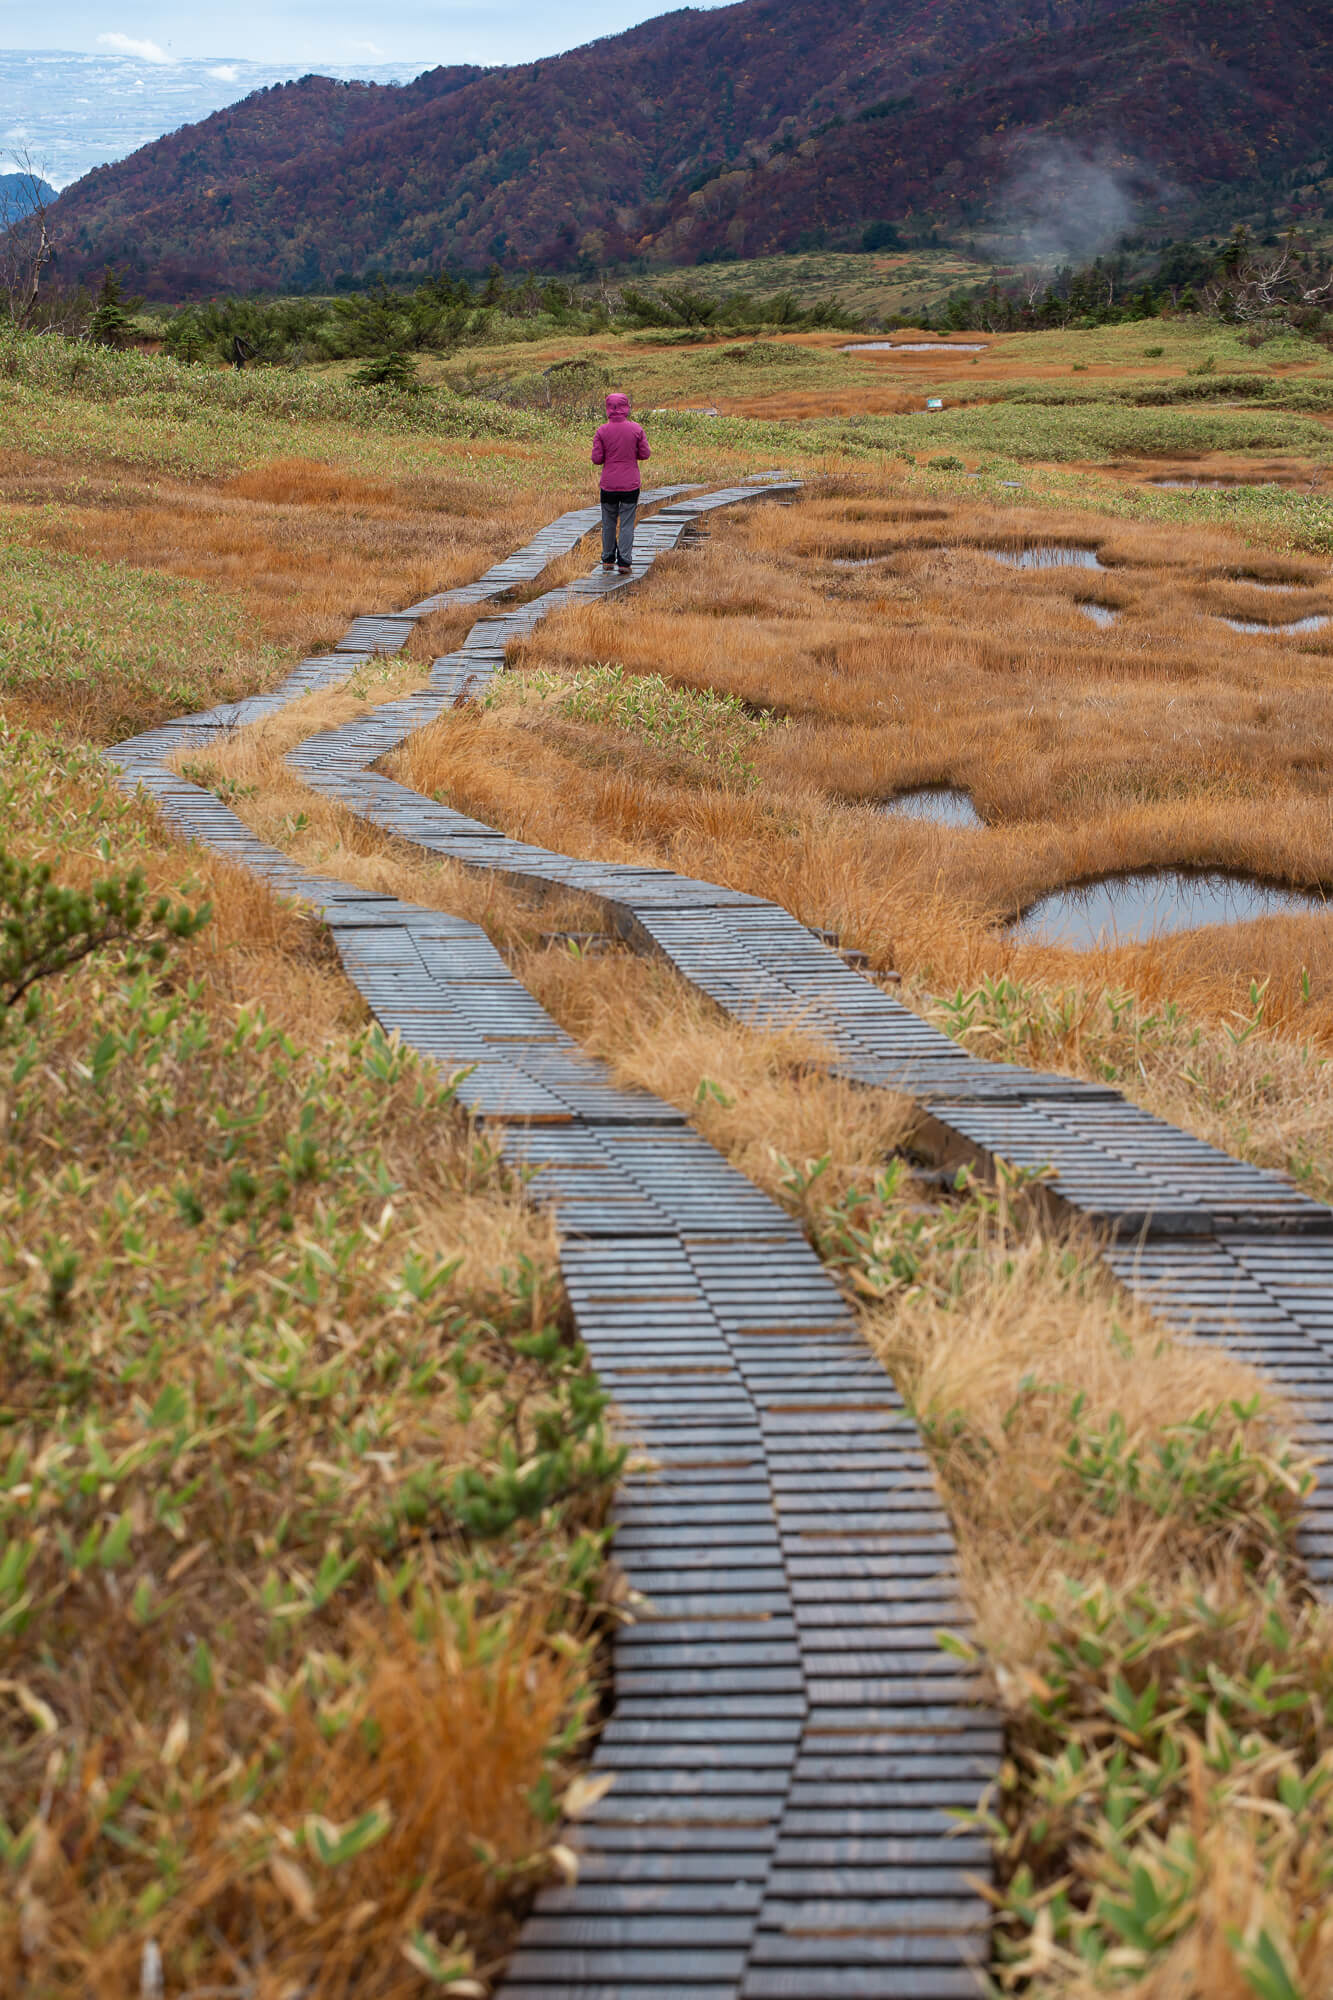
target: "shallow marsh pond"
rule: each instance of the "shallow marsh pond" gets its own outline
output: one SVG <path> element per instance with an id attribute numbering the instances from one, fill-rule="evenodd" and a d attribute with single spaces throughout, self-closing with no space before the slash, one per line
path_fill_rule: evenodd
<path id="1" fill-rule="evenodd" d="M 862 341 L 845 345 L 839 350 L 844 353 L 871 352 L 925 353 L 930 352 L 985 352 L 989 343 L 962 343 L 942 341 L 899 342 L 883 340 L 879 341 Z"/>
<path id="2" fill-rule="evenodd" d="M 1009 928 L 1008 935 L 1020 941 L 1087 949 L 1098 944 L 1133 943 L 1209 925 L 1237 923 L 1274 915 L 1310 914 L 1333 907 L 1318 893 L 1283 889 L 1229 872 L 1170 869 L 1133 871 L 1045 895 Z"/>
<path id="3" fill-rule="evenodd" d="M 1328 614 L 1314 614 L 1286 623 L 1272 623 L 1225 618 L 1220 621 L 1239 633 L 1277 637 L 1320 631 L 1330 622 Z"/>
<path id="4" fill-rule="evenodd" d="M 940 786 L 914 788 L 884 803 L 882 810 L 890 817 L 913 819 L 959 829 L 974 830 L 984 828 L 985 822 L 978 814 L 968 794 L 960 789 Z"/>
<path id="5" fill-rule="evenodd" d="M 1018 551 L 987 550 L 996 561 L 1010 567 L 1025 569 L 1046 569 L 1064 567 L 1075 567 L 1101 571 L 1106 567 L 1100 561 L 1094 549 L 1065 547 L 1056 545 L 1041 545 Z"/>

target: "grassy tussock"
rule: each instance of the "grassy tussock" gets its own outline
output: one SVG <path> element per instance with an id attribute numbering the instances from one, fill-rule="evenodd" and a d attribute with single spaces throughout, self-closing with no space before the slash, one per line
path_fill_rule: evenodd
<path id="1" fill-rule="evenodd" d="M 324 650 L 363 612 L 391 611 L 476 577 L 502 549 L 521 543 L 554 511 L 552 493 L 510 486 L 482 497 L 474 480 L 444 469 L 375 478 L 346 465 L 296 457 L 272 460 L 215 483 L 171 478 L 126 468 L 92 475 L 75 459 L 46 459 L 11 451 L 0 464 L 6 531 L 16 545 L 10 588 L 23 591 L 32 625 L 20 621 L 7 688 L 53 709 L 81 693 L 80 733 L 108 741 L 108 731 L 213 702 L 273 679 L 279 658 Z M 471 620 L 445 612 L 413 636 L 416 656 L 430 658 L 459 642 Z M 248 637 L 231 669 L 209 656 L 231 630 Z M 213 626 L 194 632 L 173 631 L 196 605 L 211 610 Z M 78 672 L 85 654 L 110 638 L 115 652 L 98 657 L 96 675 Z M 118 596 L 126 603 L 122 622 L 113 616 Z M 572 505 L 572 489 L 554 498 Z"/>
<path id="2" fill-rule="evenodd" d="M 162 1976 L 173 1993 L 258 1981 L 265 1990 L 406 1997 L 475 1978 L 505 1951 L 524 1890 L 544 1872 L 560 1795 L 593 1701 L 602 1512 L 616 1466 L 601 1439 L 599 1399 L 577 1349 L 566 1343 L 551 1229 L 522 1202 L 440 1078 L 375 1035 L 346 1034 L 346 988 L 332 978 L 314 928 L 231 870 L 150 838 L 146 810 L 109 793 L 92 766 L 38 738 L 6 739 L 7 830 L 72 883 L 142 857 L 153 878 L 215 899 L 215 923 L 157 979 L 125 977 L 111 960 L 49 984 L 0 1041 L 5 1165 L 0 1203 L 0 1682 L 10 1745 L 0 1777 L 0 1982 L 6 1990 L 118 1997 Z"/>
<path id="3" fill-rule="evenodd" d="M 1255 1376 L 1206 1344 L 1173 1341 L 1121 1295 L 1077 1239 L 1051 1245 L 1024 1234 L 999 1197 L 966 1186 L 932 1218 L 905 1209 L 893 1175 L 826 1212 L 819 1225 L 825 1248 L 867 1299 L 866 1333 L 917 1408 L 957 1530 L 968 1592 L 1008 1725 L 1008 1759 L 976 1818 L 994 1839 L 998 1868 L 995 1980 L 1001 1992 L 1191 2000 L 1323 1993 L 1333 1960 L 1322 1907 L 1333 1864 L 1328 1825 L 1333 1769 L 1328 1696 L 1333 1687 L 1333 1618 L 1307 1601 L 1293 1534 L 1310 1470 L 1286 1439 L 1287 1414 Z"/>
<path id="4" fill-rule="evenodd" d="M 910 1110 L 810 1073 L 819 1048 L 795 1036 L 756 1036 L 717 1016 L 665 968 L 617 954 L 592 958 L 517 944 L 515 964 L 552 1013 L 617 1070 L 680 1104 L 735 1163 L 799 1215 L 862 1309 L 865 1334 L 912 1401 L 954 1521 L 979 1641 L 1008 1721 L 1009 1755 L 996 1788 L 977 1811 L 999 1858 L 996 1979 L 1001 1992 L 1184 2000 L 1323 1993 L 1333 1941 L 1322 1914 L 1333 1857 L 1327 1834 L 1333 1755 L 1326 1718 L 1333 1681 L 1333 1622 L 1307 1601 L 1293 1535 L 1310 1468 L 1288 1441 L 1289 1412 L 1254 1373 L 1209 1344 L 1170 1339 L 1110 1281 L 1087 1240 L 1042 1241 L 1022 1223 L 1010 1189 L 988 1192 L 965 1181 L 942 1199 L 894 1149 L 910 1141 Z"/>
<path id="5" fill-rule="evenodd" d="M 1145 1018 L 1186 1017 L 1174 1066 L 1188 1071 L 1190 1033 L 1289 1038 L 1299 1046 L 1277 1065 L 1300 1087 L 1297 1122 L 1326 1131 L 1326 1089 L 1298 1048 L 1333 1039 L 1333 931 L 1322 916 L 1286 917 L 1080 954 L 1014 942 L 995 925 L 1048 889 L 1131 866 L 1228 865 L 1296 884 L 1333 880 L 1333 840 L 1324 793 L 1330 731 L 1320 723 L 1326 645 L 1237 635 L 1193 607 L 1323 603 L 1309 559 L 1254 549 L 1209 529 L 1163 541 L 1160 529 L 1081 514 L 952 507 L 888 483 L 783 509 L 758 510 L 718 528 L 708 549 L 669 560 L 638 603 L 567 612 L 539 630 L 485 710 L 446 715 L 390 760 L 407 783 L 563 851 L 666 864 L 769 896 L 936 992 L 1007 980 L 1013 988 L 1131 996 Z M 701 697 L 696 736 L 719 697 L 767 726 L 717 751 L 644 702 L 592 707 L 578 691 L 612 659 L 645 688 L 665 681 Z M 887 817 L 868 798 L 933 780 L 969 787 L 991 827 L 975 835 Z M 1226 1093 L 1192 1083 L 1161 1101 L 1172 1112 L 1197 1099 L 1186 1120 L 1300 1169 L 1310 1146 L 1252 1137 Z M 1138 636 L 1098 633 L 1076 611 L 1083 596 L 1177 605 L 1176 643 L 1155 619 Z M 981 551 L 1037 542 L 1099 547 L 1107 571 L 1011 572 Z M 831 567 L 830 547 L 901 549 L 879 581 Z M 1076 1029 L 1053 1059 L 1078 1063 Z M 959 539 L 961 553 L 929 554 L 941 538 Z"/>
<path id="6" fill-rule="evenodd" d="M 590 1695 L 604 1488 L 589 1439 L 551 1470 L 556 1499 L 517 1519 L 505 1440 L 531 1459 L 548 1412 L 576 1428 L 587 1378 L 560 1346 L 550 1239 L 421 1072 L 370 1037 L 315 928 L 222 865 L 163 844 L 148 811 L 97 798 L 73 763 L 47 783 L 51 752 L 23 765 L 22 845 L 95 873 L 94 825 L 173 885 L 188 867 L 218 914 L 159 990 L 124 993 L 109 967 L 68 981 L 23 1032 L 40 1057 L 14 1086 L 4 1402 L 40 1473 L 5 1460 L 5 1531 L 43 1585 L 25 1626 L 1 1634 L 16 1744 L 0 1801 L 8 1852 L 7 1983 L 120 1997 L 161 1950 L 172 1985 L 413 1996 L 495 1966 L 541 1858 Z M 998 941 L 989 919 L 1108 850 L 1177 860 L 1181 839 L 1322 880 L 1322 649 L 1260 639 L 1200 648 L 1197 612 L 1304 604 L 1327 533 L 1318 496 L 1236 506 L 1272 545 L 1186 528 L 1183 496 L 1106 494 L 1105 508 L 993 506 L 944 475 L 881 477 L 726 522 L 598 625 L 562 619 L 526 650 L 530 698 L 450 715 L 401 755 L 410 782 L 564 851 L 653 859 L 760 890 L 904 971 L 907 997 L 979 1050 L 1107 1077 L 1207 1135 L 1329 1187 L 1329 1094 L 1301 1043 L 1326 1044 L 1332 969 L 1312 925 L 1251 927 L 1242 958 L 1224 933 L 1078 960 Z M 381 667 L 215 749 L 201 778 L 304 863 L 484 922 L 549 1009 L 618 1070 L 687 1109 L 712 1140 L 804 1220 L 922 1415 L 1009 1720 L 1012 1757 L 987 1819 L 1002 1858 L 1000 1984 L 1038 1994 L 1311 2000 L 1327 1988 L 1329 1629 L 1305 1602 L 1291 1535 L 1302 1474 L 1281 1403 L 1212 1349 L 1165 1341 L 1100 1275 L 1088 1244 L 1038 1242 L 985 1190 L 938 1191 L 913 1165 L 906 1108 L 829 1082 L 809 1038 L 754 1036 L 717 1017 L 661 965 L 537 949 L 538 930 L 598 927 L 573 896 L 542 904 L 399 845 L 309 794 L 281 768 L 282 749 L 413 682 L 411 664 Z M 140 548 L 171 569 L 170 506 L 191 521 L 183 579 L 217 574 L 255 633 L 333 616 L 322 550 L 362 611 L 437 538 L 431 496 L 444 493 L 472 575 L 549 513 L 552 462 L 576 475 L 586 441 L 415 442 L 410 481 L 396 439 L 332 416 L 340 388 L 283 412 L 284 384 L 232 385 L 191 415 L 167 370 L 144 367 L 81 394 L 6 388 L 30 457 L 0 467 L 26 539 L 78 509 L 83 546 L 114 554 L 142 513 Z M 888 444 L 1087 459 L 1108 449 L 1297 448 L 1326 433 L 1278 413 L 984 406 L 796 432 L 683 418 L 655 422 L 663 478 L 828 453 L 826 471 Z M 939 776 L 970 784 L 997 826 L 980 838 L 887 823 L 875 809 L 885 790 Z M 981 553 L 1026 538 L 1096 543 L 1115 570 L 1016 575 Z M 793 391 L 883 393 L 889 375 L 824 353 Z M 662 393 L 707 385 L 708 355 L 642 350 Z M 648 701 L 594 676 L 570 710 L 563 692 L 595 662 L 662 679 Z M 170 490 L 104 460 L 205 471 L 217 485 Z M 1105 641 L 1076 609 L 1083 589 L 1125 614 Z M 447 617 L 417 636 L 422 658 L 456 643 Z M 291 1043 L 236 1022 L 257 1000 Z M 840 569 L 838 559 L 890 550 L 882 568 Z M 106 1657 L 63 1644 L 95 1626 Z M 1041 373 L 1025 348 L 996 368 Z"/>

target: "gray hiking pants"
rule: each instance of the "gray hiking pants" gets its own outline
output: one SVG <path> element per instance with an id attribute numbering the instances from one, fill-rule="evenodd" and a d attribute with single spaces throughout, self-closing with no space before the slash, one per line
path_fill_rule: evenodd
<path id="1" fill-rule="evenodd" d="M 632 557 L 639 492 L 601 492 L 602 560 L 607 563 L 617 560 L 622 564 L 630 564 Z"/>

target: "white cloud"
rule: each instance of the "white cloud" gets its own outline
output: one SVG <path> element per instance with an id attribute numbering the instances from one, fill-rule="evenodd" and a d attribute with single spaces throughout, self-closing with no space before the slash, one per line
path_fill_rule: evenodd
<path id="1" fill-rule="evenodd" d="M 223 64 L 208 68 L 206 73 L 210 78 L 227 83 L 234 83 L 238 81 L 240 73 L 238 66 L 234 64 Z"/>
<path id="2" fill-rule="evenodd" d="M 173 58 L 157 44 L 149 40 L 136 39 L 119 32 L 103 32 L 97 36 L 98 44 L 120 54 L 133 56 L 150 63 L 167 65 L 173 63 Z"/>
<path id="3" fill-rule="evenodd" d="M 347 45 L 351 52 L 370 56 L 379 59 L 387 59 L 387 52 L 371 41 L 351 41 Z"/>

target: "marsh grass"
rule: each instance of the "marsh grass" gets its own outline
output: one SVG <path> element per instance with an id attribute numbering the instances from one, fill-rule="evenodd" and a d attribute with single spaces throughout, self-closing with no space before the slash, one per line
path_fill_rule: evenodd
<path id="1" fill-rule="evenodd" d="M 122 562 L 48 553 L 7 538 L 0 568 L 0 695 L 10 716 L 38 726 L 66 725 L 93 742 L 112 742 L 162 717 L 232 698 L 280 675 L 286 661 L 238 603 L 203 584 L 185 583 Z"/>
<path id="2" fill-rule="evenodd" d="M 520 543 L 550 516 L 552 497 L 508 488 L 481 508 L 473 481 L 438 471 L 376 478 L 344 466 L 289 455 L 210 484 L 125 469 L 91 478 L 76 460 L 35 460 L 10 452 L 0 467 L 0 491 L 9 499 L 6 522 L 21 567 L 57 557 L 60 577 L 34 578 L 33 598 L 97 592 L 107 577 L 138 593 L 142 649 L 154 658 L 173 645 L 170 602 L 203 598 L 260 641 L 251 673 L 271 672 L 272 646 L 290 655 L 317 652 L 336 642 L 351 618 L 364 612 L 391 611 L 476 576 L 499 550 Z M 438 613 L 432 631 L 439 652 L 462 636 L 467 620 L 442 627 Z M 190 579 L 205 589 L 173 591 L 169 578 Z M 50 671 L 59 685 L 60 661 Z"/>
<path id="3" fill-rule="evenodd" d="M 112 856 L 213 900 L 215 920 L 150 991 L 105 964 L 61 983 L 12 1045 L 3 1407 L 26 1458 L 5 1459 L 0 1504 L 33 1601 L 0 1636 L 14 1737 L 0 1801 L 9 1875 L 0 1938 L 5 1983 L 119 2000 L 164 1969 L 174 1987 L 408 1996 L 487 1981 L 550 1849 L 554 1808 L 591 1714 L 604 1592 L 596 1389 L 566 1344 L 551 1239 L 432 1073 L 371 1035 L 319 927 L 219 860 L 172 844 L 147 806 L 112 798 L 79 751 L 50 741 L 8 746 L 21 844 L 86 881 Z M 1198 641 L 1212 607 L 1287 604 L 1252 579 L 1321 590 L 1314 553 L 1333 544 L 1319 496 L 1146 493 L 1086 463 L 1124 445 L 1168 464 L 1254 436 L 1308 445 L 1275 411 L 1135 408 L 1095 401 L 791 425 L 655 418 L 663 479 L 792 461 L 829 476 L 803 506 L 724 521 L 602 621 L 545 626 L 493 703 L 446 716 L 393 760 L 408 782 L 563 851 L 651 860 L 759 890 L 905 973 L 901 994 L 977 1050 L 1105 1078 L 1233 1149 L 1329 1186 L 1329 954 L 1308 920 L 1085 957 L 1011 945 L 992 926 L 1012 901 L 1121 851 L 1176 860 L 1182 842 L 1315 881 L 1326 871 L 1321 648 Z M 912 1152 L 911 1106 L 830 1080 L 817 1038 L 752 1033 L 723 1018 L 661 963 L 541 948 L 540 932 L 600 927 L 575 896 L 545 901 L 408 848 L 308 792 L 280 762 L 290 744 L 420 682 L 420 660 L 457 642 L 447 616 L 389 662 L 210 749 L 201 778 L 303 863 L 483 922 L 544 1005 L 621 1076 L 667 1097 L 810 1231 L 920 1417 L 954 1521 L 979 1635 L 1008 1715 L 1011 1756 L 985 1814 L 1001 1860 L 1000 1984 L 1042 1996 L 1138 1991 L 1141 2000 L 1322 2000 L 1328 1977 L 1328 1621 L 1306 1601 L 1292 1534 L 1304 1475 L 1281 1401 L 1209 1343 L 1169 1340 L 1113 1287 L 1087 1240 L 1036 1236 L 1016 1188 L 938 1187 Z M 552 480 L 585 478 L 586 439 L 524 417 L 503 437 L 434 436 L 376 425 L 341 386 L 213 385 L 192 412 L 175 372 L 107 367 L 81 388 L 36 374 L 3 390 L 25 455 L 0 467 L 18 540 L 49 564 L 39 596 L 59 608 L 64 576 L 42 537 L 211 593 L 259 637 L 406 601 L 421 549 L 461 581 L 550 516 Z M 875 809 L 887 789 L 966 774 L 993 826 L 978 836 L 890 824 Z M 882 448 L 1076 462 L 1027 474 L 1022 496 L 946 472 L 864 470 Z M 813 348 L 809 360 L 730 373 L 882 395 L 893 376 Z M 1032 540 L 1098 547 L 1106 573 L 1005 572 L 984 551 Z M 627 382 L 716 382 L 714 354 L 621 346 Z M 972 381 L 1066 367 L 1054 343 L 964 366 Z M 1198 362 L 1198 339 L 1175 324 L 1152 330 L 1163 377 Z M 1077 611 L 1083 590 L 1125 613 L 1109 650 Z M 1114 329 L 1092 337 L 1094 368 L 1130 366 Z M 196 664 L 187 708 L 219 694 Z M 719 740 L 759 776 L 739 783 Z"/>
<path id="4" fill-rule="evenodd" d="M 381 837 L 350 863 L 376 883 L 485 921 L 541 1003 L 619 1076 L 676 1102 L 732 1161 L 797 1215 L 862 1307 L 867 1336 L 914 1403 L 955 1522 L 980 1641 L 1008 1712 L 1011 1755 L 1000 1790 L 979 1809 L 1001 1857 L 998 1979 L 1111 1992 L 1133 1964 L 1153 1980 L 1196 1955 L 1223 1993 L 1264 1953 L 1317 1970 L 1302 1887 L 1327 1867 L 1321 1737 L 1281 1724 L 1234 1756 L 1207 1721 L 1211 1670 L 1244 1673 L 1227 1725 L 1265 1689 L 1265 1649 L 1289 1631 L 1288 1679 L 1327 1674 L 1329 1632 L 1305 1606 L 1292 1534 L 1307 1469 L 1285 1440 L 1288 1415 L 1254 1375 L 1211 1347 L 1168 1339 L 1105 1276 L 1090 1242 L 1040 1240 L 1022 1220 L 1022 1204 L 965 1182 L 943 1200 L 901 1154 L 912 1138 L 912 1107 L 828 1079 L 817 1039 L 759 1035 L 721 1017 L 666 966 L 618 951 L 596 958 L 538 946 L 538 929 L 597 927 L 587 912 L 541 905 Z M 1290 1117 L 1297 1078 L 1279 1069 L 1242 1024 L 1231 1037 L 1119 1003 L 998 988 L 929 1004 L 972 1046 L 1103 1074 L 1154 1076 L 1183 1093 L 1192 1074 L 1251 1115 L 1275 1102 Z M 1143 1756 L 1126 1779 L 1118 1756 L 1126 1692 L 1152 1709 Z M 1153 1884 L 1149 1930 L 1127 1950 L 1113 1916 L 1144 1879 Z M 1201 1820 L 1207 1834 L 1192 1858 L 1159 1851 Z M 1218 1937 L 1223 1916 L 1244 1904 L 1246 1928 L 1239 1944 Z M 1143 1827 L 1122 1828 L 1124 1798 L 1147 1810 Z M 1283 1841 L 1269 1835 L 1275 1809 L 1290 1813 Z M 332 821 L 300 836 L 321 843 L 336 832 Z M 487 725 L 480 709 L 459 722 L 475 734 Z M 1063 1760 L 1092 1745 L 1073 1778 Z"/>
<path id="5" fill-rule="evenodd" d="M 1252 1374 L 1206 1343 L 1173 1340 L 1121 1295 L 1077 1236 L 1053 1244 L 1026 1234 L 1005 1194 L 962 1184 L 951 1206 L 932 1219 L 903 1210 L 890 1175 L 873 1188 L 847 1195 L 823 1218 L 825 1248 L 872 1298 L 866 1331 L 918 1412 L 958 1531 L 966 1587 L 1008 1724 L 1008 1758 L 975 1820 L 996 1843 L 997 1989 L 1066 1996 L 1124 1992 L 1183 2000 L 1288 1993 L 1314 2000 L 1328 1980 L 1330 1942 L 1320 1902 L 1333 1865 L 1326 1810 L 1333 1770 L 1328 1724 L 1333 1622 L 1307 1598 L 1293 1536 L 1310 1469 L 1286 1439 L 1287 1414 Z"/>
<path id="6" fill-rule="evenodd" d="M 347 1027 L 348 1000 L 318 928 L 221 862 L 163 842 L 146 807 L 112 794 L 92 760 L 49 739 L 9 734 L 2 745 L 8 832 L 74 883 L 137 859 L 151 878 L 214 901 L 214 923 L 157 976 L 124 974 L 113 955 L 47 984 L 3 1031 L 4 1189 L 0 1193 L 0 1676 L 10 1745 L 0 1779 L 0 1969 L 5 1990 L 118 1997 L 162 1975 L 170 1992 L 256 1981 L 324 1996 L 470 1990 L 506 1949 L 524 1893 L 545 1871 L 562 1789 L 593 1709 L 604 1550 L 599 1524 L 615 1475 L 595 1384 L 566 1332 L 552 1236 L 455 1104 L 447 1080 L 378 1035 Z"/>
<path id="7" fill-rule="evenodd" d="M 974 1822 L 992 1835 L 998 1860 L 996 1980 L 1001 1991 L 1197 2000 L 1324 1992 L 1332 1942 L 1322 1912 L 1333 1863 L 1327 1823 L 1333 1764 L 1327 1719 L 1333 1684 L 1333 1623 L 1307 1599 L 1294 1534 L 1311 1468 L 1289 1441 L 1290 1413 L 1253 1372 L 1213 1345 L 1168 1336 L 1110 1280 L 1089 1237 L 1034 1234 L 1015 1185 L 982 1188 L 965 1175 L 942 1198 L 910 1163 L 911 1107 L 819 1076 L 819 1046 L 797 1035 L 759 1036 L 721 1019 L 663 965 L 518 947 L 514 963 L 548 1008 L 618 1073 L 679 1103 L 731 1159 L 800 1218 L 861 1309 L 865 1335 L 911 1400 L 954 1522 L 979 1645 L 1007 1719 L 1008 1759 Z"/>
<path id="8" fill-rule="evenodd" d="M 754 742 L 755 794 L 678 780 L 662 732 L 599 718 L 531 721 L 503 682 L 479 727 L 447 717 L 405 749 L 398 766 L 413 784 L 571 852 L 660 861 L 769 895 L 869 952 L 874 962 L 951 985 L 991 971 L 1069 981 L 1088 961 L 1006 939 L 997 927 L 1049 890 L 1126 869 L 1171 865 L 1226 867 L 1299 887 L 1333 882 L 1325 679 L 1333 642 L 1233 634 L 1221 615 L 1273 605 L 1262 564 L 1296 587 L 1280 602 L 1305 608 L 1328 602 L 1333 585 L 1307 557 L 1273 557 L 1215 529 L 1184 533 L 1077 511 L 951 503 L 890 480 L 718 524 L 705 549 L 665 560 L 638 605 L 572 609 L 551 620 L 514 656 L 521 673 L 576 675 L 597 660 L 787 721 Z M 1229 1019 L 1255 980 L 1267 983 L 1267 1022 L 1323 1042 L 1331 1031 L 1329 923 L 1317 915 L 1107 949 L 1096 970 L 1156 1001 L 1178 980 L 1190 1009 Z M 967 790 L 990 827 L 983 835 L 905 823 L 874 809 L 899 791 L 935 782 Z M 1105 568 L 1013 572 L 991 553 L 1036 542 L 1094 548 Z M 1122 612 L 1113 632 L 1093 629 L 1078 608 L 1089 599 Z M 861 571 L 834 563 L 883 556 Z"/>

